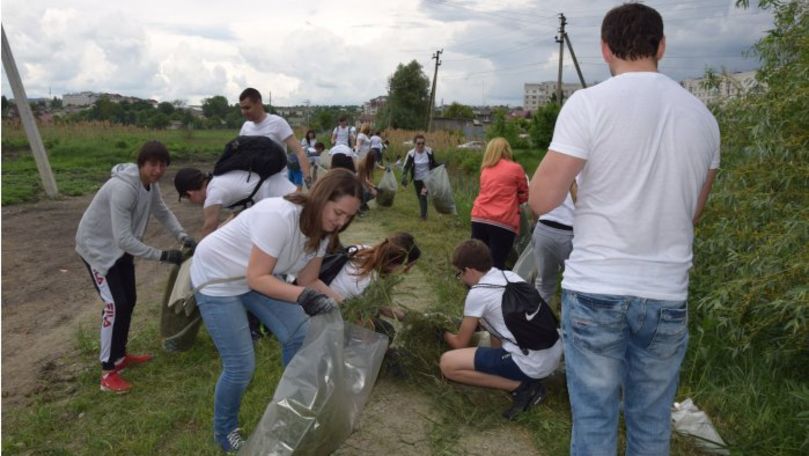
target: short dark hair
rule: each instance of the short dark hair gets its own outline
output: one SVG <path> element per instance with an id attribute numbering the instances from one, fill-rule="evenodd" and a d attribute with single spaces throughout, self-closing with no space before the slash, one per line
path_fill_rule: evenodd
<path id="1" fill-rule="evenodd" d="M 320 142 L 317 142 L 314 147 L 317 150 L 325 150 L 325 146 L 324 143 Z"/>
<path id="2" fill-rule="evenodd" d="M 251 87 L 246 89 L 240 94 L 239 99 L 240 102 L 246 99 L 250 99 L 252 102 L 262 104 L 262 98 L 260 92 L 254 88 Z"/>
<path id="3" fill-rule="evenodd" d="M 638 3 L 626 3 L 610 10 L 603 19 L 601 29 L 601 38 L 608 46 L 611 52 L 617 57 L 623 60 L 636 60 L 656 56 L 660 43 L 663 38 L 663 21 L 661 16 L 654 8 Z"/>
<path id="4" fill-rule="evenodd" d="M 345 115 L 341 115 L 338 119 L 338 123 L 339 122 L 347 121 L 347 117 Z"/>
<path id="5" fill-rule="evenodd" d="M 461 271 L 467 268 L 471 268 L 483 273 L 488 271 L 493 267 L 493 262 L 489 248 L 485 243 L 477 239 L 468 239 L 457 245 L 452 256 L 452 265 Z"/>
<path id="6" fill-rule="evenodd" d="M 174 183 L 180 199 L 188 196 L 188 191 L 193 191 L 202 189 L 206 181 L 210 179 L 210 176 L 195 168 L 182 168 L 175 174 Z"/>
<path id="7" fill-rule="evenodd" d="M 163 163 L 167 166 L 169 166 L 171 161 L 169 152 L 164 144 L 156 140 L 148 141 L 142 146 L 138 155 L 137 162 L 138 167 L 141 168 L 146 162 L 153 161 L 158 161 Z"/>

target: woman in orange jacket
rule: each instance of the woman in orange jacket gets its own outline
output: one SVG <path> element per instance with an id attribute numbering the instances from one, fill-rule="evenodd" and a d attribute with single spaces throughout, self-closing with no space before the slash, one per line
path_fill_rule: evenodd
<path id="1" fill-rule="evenodd" d="M 520 214 L 518 206 L 528 200 L 528 183 L 523 167 L 514 161 L 511 147 L 506 139 L 499 137 L 491 140 L 488 144 L 481 163 L 480 189 L 471 212 L 472 232 L 471 237 L 482 241 L 490 248 L 494 266 L 504 270 L 504 263 L 512 247 L 515 238 L 519 231 Z"/>

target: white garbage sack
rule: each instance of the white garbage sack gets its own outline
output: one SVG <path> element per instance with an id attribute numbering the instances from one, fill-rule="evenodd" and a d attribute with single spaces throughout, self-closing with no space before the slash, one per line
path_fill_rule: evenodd
<path id="1" fill-rule="evenodd" d="M 445 165 L 440 165 L 432 170 L 425 184 L 428 190 L 428 194 L 437 212 L 445 214 L 457 214 L 457 210 L 454 201 L 452 189 L 447 171 Z"/>
<path id="2" fill-rule="evenodd" d="M 700 410 L 693 402 L 691 398 L 688 398 L 680 403 L 675 402 L 672 408 L 672 419 L 673 429 L 678 433 L 691 436 L 695 439 L 696 444 L 708 452 L 716 454 L 729 455 L 730 453 L 727 449 L 725 443 L 714 427 L 706 413 Z"/>
<path id="3" fill-rule="evenodd" d="M 388 344 L 387 336 L 343 321 L 338 311 L 310 318 L 310 328 L 302 347 L 287 366 L 261 420 L 246 444 L 240 451 L 240 455 L 327 455 L 337 449 L 353 430 L 376 381 Z"/>

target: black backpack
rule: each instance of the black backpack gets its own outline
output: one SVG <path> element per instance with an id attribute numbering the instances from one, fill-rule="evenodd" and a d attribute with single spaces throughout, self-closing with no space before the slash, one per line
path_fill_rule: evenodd
<path id="1" fill-rule="evenodd" d="M 262 136 L 240 136 L 226 144 L 224 151 L 214 166 L 213 175 L 218 176 L 236 170 L 240 170 L 255 173 L 259 176 L 258 182 L 249 196 L 229 206 L 229 209 L 239 206 L 246 208 L 254 203 L 253 198 L 265 180 L 269 177 L 283 170 L 287 163 L 286 153 L 280 145 L 268 137 Z"/>
<path id="2" fill-rule="evenodd" d="M 542 350 L 552 347 L 559 338 L 558 328 L 559 324 L 557 319 L 552 310 L 539 294 L 535 288 L 523 281 L 509 282 L 504 272 L 501 271 L 506 282 L 505 286 L 483 283 L 479 283 L 471 288 L 504 288 L 501 304 L 502 313 L 505 324 L 516 340 L 509 340 L 520 348 L 525 355 L 529 350 Z M 498 334 L 493 334 L 502 341 L 504 337 Z M 491 330 L 491 325 L 487 325 Z"/>
<path id="3" fill-rule="evenodd" d="M 324 284 L 329 285 L 340 272 L 349 260 L 359 251 L 359 247 L 355 245 L 351 245 L 347 247 L 341 247 L 335 252 L 327 254 L 323 258 L 318 277 Z"/>

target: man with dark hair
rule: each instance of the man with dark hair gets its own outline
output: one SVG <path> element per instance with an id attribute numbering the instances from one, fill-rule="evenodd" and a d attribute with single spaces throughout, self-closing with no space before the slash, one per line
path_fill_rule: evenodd
<path id="1" fill-rule="evenodd" d="M 471 239 L 460 243 L 453 253 L 452 264 L 458 270 L 456 277 L 471 289 L 466 298 L 463 318 L 457 334 L 444 332 L 444 340 L 453 350 L 443 353 L 439 365 L 444 376 L 456 382 L 507 391 L 511 393 L 513 404 L 502 415 L 509 420 L 543 400 L 546 390 L 540 379 L 547 377 L 558 367 L 562 353 L 562 340 L 558 340 L 549 348 L 541 350 L 522 350 L 515 342 L 516 338 L 506 325 L 501 306 L 506 282 L 524 282 L 517 274 L 495 268 L 489 249 L 481 240 Z M 469 347 L 473 336 L 480 323 L 491 333 L 491 347 Z"/>
<path id="2" fill-rule="evenodd" d="M 133 260 L 135 256 L 179 265 L 184 258 L 180 250 L 159 250 L 141 242 L 151 213 L 185 246 L 193 249 L 196 244 L 163 201 L 158 183 L 170 161 L 170 156 L 164 145 L 156 141 L 150 141 L 143 146 L 137 159 L 137 165 L 132 163 L 115 165 L 112 170 L 112 176 L 98 191 L 81 219 L 76 236 L 76 250 L 87 267 L 94 285 L 104 303 L 101 324 L 100 360 L 102 365 L 101 390 L 119 393 L 127 392 L 133 386 L 118 375 L 124 368 L 149 361 L 153 356 L 128 354 L 126 349 L 131 318 L 136 299 L 135 273 Z"/>
<path id="3" fill-rule="evenodd" d="M 270 114 L 265 111 L 260 93 L 255 88 L 247 88 L 239 96 L 240 109 L 245 121 L 239 133 L 240 136 L 266 136 L 282 146 L 287 153 L 289 166 L 299 166 L 303 176 L 307 176 L 306 180 L 307 186 L 311 186 L 309 164 L 305 152 L 296 138 L 292 129 L 285 119 L 274 114 Z M 286 169 L 283 174 L 288 175 Z M 290 148 L 294 153 L 289 153 Z"/>
<path id="4" fill-rule="evenodd" d="M 607 13 L 602 24 L 601 51 L 613 77 L 595 86 L 575 92 L 561 110 L 548 151 L 531 181 L 529 203 L 535 213 L 544 214 L 558 206 L 565 198 L 575 177 L 578 185 L 572 253 L 565 264 L 562 286 L 562 329 L 565 348 L 567 382 L 572 411 L 571 454 L 616 454 L 618 417 L 622 402 L 626 426 L 626 454 L 668 454 L 671 428 L 670 409 L 677 388 L 679 371 L 688 340 L 687 311 L 688 272 L 692 263 L 693 228 L 702 211 L 718 169 L 720 137 L 717 122 L 704 105 L 674 81 L 656 71 L 665 50 L 662 19 L 657 11 L 643 4 L 633 3 L 616 7 Z"/>
<path id="5" fill-rule="evenodd" d="M 191 203 L 203 205 L 203 225 L 200 235 L 202 239 L 215 230 L 219 225 L 223 208 L 228 209 L 233 205 L 249 197 L 254 192 L 256 184 L 260 179 L 258 174 L 247 171 L 235 170 L 216 176 L 206 174 L 195 168 L 183 168 L 176 173 L 174 183 L 180 199 L 187 197 Z M 280 172 L 270 176 L 264 180 L 259 188 L 252 197 L 253 203 L 269 197 L 280 197 L 295 191 L 296 187 Z"/>
<path id="6" fill-rule="evenodd" d="M 332 146 L 340 145 L 344 145 L 352 149 L 357 140 L 353 135 L 351 127 L 347 126 L 347 117 L 343 115 L 338 118 L 338 125 L 333 130 L 331 137 Z"/>

